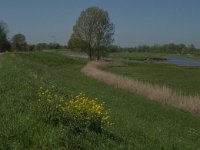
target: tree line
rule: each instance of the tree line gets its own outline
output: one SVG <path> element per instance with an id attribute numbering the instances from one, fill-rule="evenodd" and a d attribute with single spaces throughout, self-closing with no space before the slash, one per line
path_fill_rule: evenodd
<path id="1" fill-rule="evenodd" d="M 6 50 L 9 50 L 11 47 L 10 42 L 9 42 L 7 37 L 8 29 L 6 23 L 2 21 L 0 21 L 0 52 L 2 52 Z"/>
<path id="2" fill-rule="evenodd" d="M 195 47 L 193 44 L 188 45 L 182 44 L 168 43 L 170 44 L 156 45 L 150 46 L 146 45 L 142 45 L 134 47 L 126 47 L 126 48 L 115 45 L 110 45 L 107 50 L 109 51 L 107 52 L 150 52 L 167 53 L 174 53 L 183 54 L 196 53 L 200 53 L 200 49 Z"/>
<path id="3" fill-rule="evenodd" d="M 28 44 L 26 41 L 26 36 L 20 33 L 16 34 L 9 40 L 7 36 L 8 32 L 8 28 L 7 24 L 3 21 L 0 21 L 0 52 L 11 51 L 34 51 L 38 50 L 53 49 L 61 49 L 66 48 L 65 46 L 61 45 L 58 43 L 44 43 L 32 44 Z"/>
<path id="4" fill-rule="evenodd" d="M 3 21 L 0 21 L 0 52 L 11 51 L 25 51 L 23 50 L 28 49 L 28 44 L 26 42 L 25 36 L 22 34 L 17 34 L 12 37 L 11 40 L 8 40 L 7 33 L 8 35 L 8 28 L 7 24 Z"/>

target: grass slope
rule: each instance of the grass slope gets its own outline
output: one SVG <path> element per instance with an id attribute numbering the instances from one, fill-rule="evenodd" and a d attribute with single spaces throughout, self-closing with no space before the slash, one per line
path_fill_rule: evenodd
<path id="1" fill-rule="evenodd" d="M 38 52 L 36 53 L 26 53 L 22 54 L 16 53 L 6 53 L 0 57 L 0 115 L 0 149 L 88 149 L 174 149 L 198 149 L 200 146 L 200 117 L 183 111 L 151 101 L 141 96 L 135 95 L 123 90 L 117 89 L 90 78 L 80 73 L 80 69 L 87 63 L 82 60 L 68 58 L 60 54 L 51 52 Z M 75 134 L 66 127 L 60 126 L 54 126 L 39 119 L 42 114 L 38 114 L 37 107 L 38 101 L 37 91 L 40 86 L 48 88 L 53 86 L 57 88 L 58 93 L 64 94 L 84 92 L 91 97 L 97 97 L 108 105 L 112 111 L 111 116 L 116 124 L 107 130 L 110 132 L 103 132 L 101 135 L 90 132 L 79 134 Z"/>

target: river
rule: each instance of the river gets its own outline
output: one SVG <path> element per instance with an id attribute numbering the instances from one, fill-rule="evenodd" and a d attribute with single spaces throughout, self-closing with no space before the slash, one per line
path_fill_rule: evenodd
<path id="1" fill-rule="evenodd" d="M 158 62 L 160 63 L 175 64 L 181 66 L 200 66 L 200 60 L 196 60 L 185 56 L 174 55 L 166 57 L 167 60 L 161 61 Z"/>

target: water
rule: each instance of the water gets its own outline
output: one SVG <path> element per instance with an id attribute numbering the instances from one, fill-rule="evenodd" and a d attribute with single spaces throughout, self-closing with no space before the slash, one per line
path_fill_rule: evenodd
<path id="1" fill-rule="evenodd" d="M 183 56 L 173 55 L 175 56 L 171 56 L 165 57 L 168 59 L 164 61 L 160 61 L 160 63 L 175 64 L 181 66 L 200 66 L 200 60 L 195 60 L 191 58 L 185 57 L 187 56 Z"/>

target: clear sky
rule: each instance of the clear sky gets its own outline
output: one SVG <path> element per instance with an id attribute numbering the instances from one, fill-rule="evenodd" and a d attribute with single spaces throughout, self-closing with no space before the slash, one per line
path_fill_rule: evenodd
<path id="1" fill-rule="evenodd" d="M 114 37 L 116 41 L 113 43 L 124 47 L 136 46 L 145 44 L 149 45 L 158 44 L 163 44 L 172 42 L 176 43 L 193 44 L 197 47 L 200 47 L 200 0 L 0 0 L 0 19 L 7 23 L 9 30 L 9 37 L 11 37 L 15 34 L 20 33 L 24 34 L 28 43 L 33 44 L 41 42 L 57 42 L 62 44 L 66 44 L 72 32 L 73 25 L 74 25 L 82 10 L 92 6 L 97 6 L 109 12 L 110 19 L 115 25 L 115 33 Z"/>

